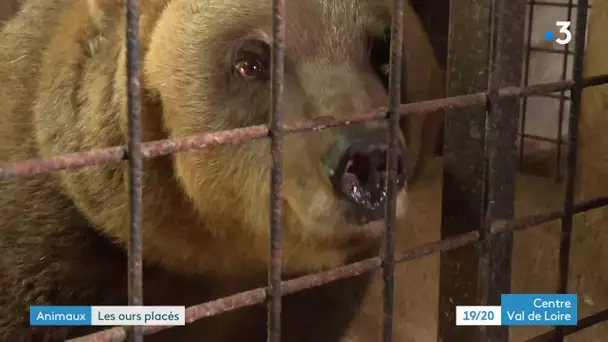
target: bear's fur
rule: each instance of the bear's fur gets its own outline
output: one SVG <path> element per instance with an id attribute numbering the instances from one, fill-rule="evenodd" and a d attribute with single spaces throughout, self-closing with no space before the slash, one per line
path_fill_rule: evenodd
<path id="1" fill-rule="evenodd" d="M 11 162 L 125 144 L 127 127 L 123 0 L 33 0 L 25 2 L 20 12 L 3 28 L 0 38 L 0 85 L 0 162 Z M 29 327 L 29 305 L 127 305 L 126 243 L 128 239 L 128 212 L 125 165 L 110 165 L 32 176 L 23 176 L 0 181 L 0 335 L 2 341 L 56 341 L 85 334 L 99 328 L 75 327 Z M 267 139 L 185 153 L 144 161 L 143 208 L 144 303 L 148 305 L 190 305 L 266 284 L 269 241 L 269 143 Z M 263 123 L 268 121 L 269 91 L 267 80 L 238 80 L 232 69 L 238 51 L 253 39 L 270 43 L 271 1 L 243 0 L 141 0 L 142 82 L 142 135 L 144 141 L 193 135 Z M 285 118 L 286 123 L 328 115 L 343 117 L 386 105 L 387 95 L 381 77 L 369 66 L 366 36 L 370 34 L 381 36 L 390 23 L 390 2 L 343 0 L 287 0 Z M 339 202 L 319 168 L 323 154 L 344 128 L 286 136 L 285 141 L 283 200 L 284 206 L 283 263 L 285 279 L 378 254 L 383 223 L 379 220 L 361 228 L 345 223 Z M 357 310 L 369 279 L 366 275 L 284 297 L 283 334 L 285 341 L 336 341 Z M 443 96 L 443 77 L 418 18 L 407 5 L 404 20 L 404 100 L 415 101 Z M 152 341 L 263 341 L 265 337 L 265 306 L 258 305 L 146 337 Z M 420 175 L 441 122 L 440 112 L 426 118 L 416 117 L 403 123 L 409 147 L 408 160 L 412 175 Z M 398 200 L 400 216 L 404 214 L 405 190 Z"/>
<path id="2" fill-rule="evenodd" d="M 21 2 L 20 0 L 7 0 L 0 2 L 0 28 L 3 26 L 4 22 L 10 19 L 18 10 L 20 6 Z"/>

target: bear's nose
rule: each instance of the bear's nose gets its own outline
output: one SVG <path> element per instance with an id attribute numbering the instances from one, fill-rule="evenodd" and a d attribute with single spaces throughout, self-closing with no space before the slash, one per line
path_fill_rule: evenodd
<path id="1" fill-rule="evenodd" d="M 339 137 L 326 155 L 325 166 L 332 186 L 337 195 L 345 199 L 352 209 L 347 211 L 353 213 L 346 216 L 358 224 L 363 224 L 384 218 L 384 205 L 387 200 L 386 188 L 387 170 L 388 147 L 386 143 L 387 131 L 383 129 L 364 129 Z M 397 182 L 398 190 L 403 189 L 406 179 L 406 168 L 405 147 L 399 143 L 396 151 L 397 161 Z"/>

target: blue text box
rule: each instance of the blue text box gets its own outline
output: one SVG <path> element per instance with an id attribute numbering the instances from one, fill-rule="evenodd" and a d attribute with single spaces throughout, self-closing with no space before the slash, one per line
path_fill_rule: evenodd
<path id="1" fill-rule="evenodd" d="M 577 316 L 577 294 L 503 294 L 501 297 L 501 324 L 507 326 L 576 326 L 578 321 Z"/>
<path id="2" fill-rule="evenodd" d="M 91 322 L 92 308 L 89 306 L 30 306 L 30 326 L 90 326 L 92 321 Z"/>

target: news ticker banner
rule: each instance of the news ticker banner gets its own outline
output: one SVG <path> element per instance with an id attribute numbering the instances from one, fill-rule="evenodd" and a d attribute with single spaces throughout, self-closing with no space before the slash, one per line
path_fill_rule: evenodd
<path id="1" fill-rule="evenodd" d="M 456 306 L 456 326 L 576 326 L 578 322 L 577 315 L 577 294 L 503 294 L 501 297 L 501 306 Z"/>
<path id="2" fill-rule="evenodd" d="M 30 326 L 128 326 L 132 325 L 143 326 L 149 325 L 154 326 L 174 326 L 185 325 L 185 306 L 30 306 Z"/>
<path id="3" fill-rule="evenodd" d="M 577 296 L 573 294 L 502 294 L 500 306 L 456 306 L 456 326 L 516 326 L 521 325 L 534 326 L 577 326 Z M 185 306 L 30 306 L 30 326 L 73 326 L 77 325 L 86 326 L 124 326 L 135 325 L 144 326 L 149 325 L 172 326 L 185 325 Z"/>

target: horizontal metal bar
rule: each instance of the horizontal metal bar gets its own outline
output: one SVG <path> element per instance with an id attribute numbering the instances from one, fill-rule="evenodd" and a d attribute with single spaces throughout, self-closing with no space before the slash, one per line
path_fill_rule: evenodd
<path id="1" fill-rule="evenodd" d="M 535 97 L 548 98 L 560 100 L 562 99 L 566 101 L 570 101 L 572 99 L 568 96 L 564 95 L 562 95 L 563 92 L 558 93 L 542 94 L 530 96 L 528 97 Z"/>
<path id="2" fill-rule="evenodd" d="M 533 1 L 528 2 L 528 5 L 537 6 L 558 7 L 562 7 L 566 8 L 570 7 L 572 8 L 577 7 L 577 4 L 562 3 L 558 2 L 546 1 Z M 587 8 L 592 8 L 592 5 L 588 5 Z"/>
<path id="3" fill-rule="evenodd" d="M 382 264 L 381 258 L 378 256 L 319 273 L 308 275 L 290 280 L 281 282 L 281 295 L 286 295 L 332 282 L 338 280 L 357 276 L 380 268 Z M 267 287 L 258 288 L 186 308 L 186 323 L 191 323 L 203 318 L 217 315 L 240 308 L 262 303 L 267 299 Z M 447 251 L 470 245 L 479 241 L 480 236 L 478 231 L 473 231 L 433 243 L 426 244 L 398 253 L 395 257 L 395 262 L 403 262 L 420 258 L 434 253 Z M 565 216 L 562 210 L 549 213 L 534 215 L 492 226 L 492 235 L 508 231 L 515 231 L 527 229 Z M 122 341 L 126 335 L 124 327 L 114 327 L 67 341 L 69 342 L 113 342 Z M 601 197 L 592 200 L 579 203 L 574 208 L 574 213 L 580 213 L 608 205 L 608 197 Z M 162 326 L 145 326 L 144 334 L 151 334 L 172 327 Z"/>
<path id="4" fill-rule="evenodd" d="M 556 145 L 561 141 L 562 145 L 568 144 L 567 143 L 567 141 L 561 140 L 555 138 L 544 137 L 542 136 L 530 134 L 524 134 L 523 136 L 525 139 L 539 141 L 550 142 L 556 144 Z"/>
<path id="5" fill-rule="evenodd" d="M 562 48 L 564 49 L 551 48 L 536 46 L 531 46 L 530 45 L 529 50 L 535 52 L 542 52 L 550 54 L 574 55 L 574 52 L 568 50 L 567 47 Z"/>
<path id="6" fill-rule="evenodd" d="M 547 222 L 564 218 L 565 214 L 563 210 L 556 210 L 556 211 L 528 216 L 509 222 L 496 222 L 492 228 L 492 234 L 497 234 L 502 232 L 523 230 Z M 605 206 L 608 206 L 608 197 L 602 197 L 591 200 L 582 202 L 574 206 L 573 213 L 580 213 Z"/>
<path id="7" fill-rule="evenodd" d="M 33 159 L 0 165 L 0 180 L 18 176 L 30 175 L 111 163 L 118 163 L 126 159 L 127 155 L 126 145 L 120 146 L 66 154 L 47 159 Z M 236 143 L 269 136 L 269 131 L 267 125 L 258 125 L 182 138 L 161 140 L 142 143 L 142 157 L 150 158 L 197 149 L 201 149 L 220 145 Z M 443 109 L 452 109 L 486 105 L 487 92 L 474 93 L 432 100 L 409 103 L 399 106 L 399 112 L 400 116 L 411 115 L 421 115 Z M 313 120 L 307 120 L 284 126 L 284 134 L 318 130 L 377 120 L 386 119 L 386 108 L 379 108 L 368 113 L 354 115 L 346 120 L 329 117 L 323 117 Z M 568 90 L 574 86 L 574 81 L 569 80 L 555 82 L 543 83 L 525 87 L 506 87 L 498 90 L 498 98 L 530 96 L 564 90 Z M 608 74 L 586 78 L 583 84 L 584 88 L 608 83 Z"/>
<path id="8" fill-rule="evenodd" d="M 578 321 L 576 326 L 565 326 L 562 328 L 564 336 L 568 336 L 585 329 L 590 327 L 596 324 L 608 321 L 608 309 L 599 312 L 592 315 L 586 317 Z M 556 330 L 552 330 L 527 340 L 526 342 L 553 342 L 555 336 Z"/>

